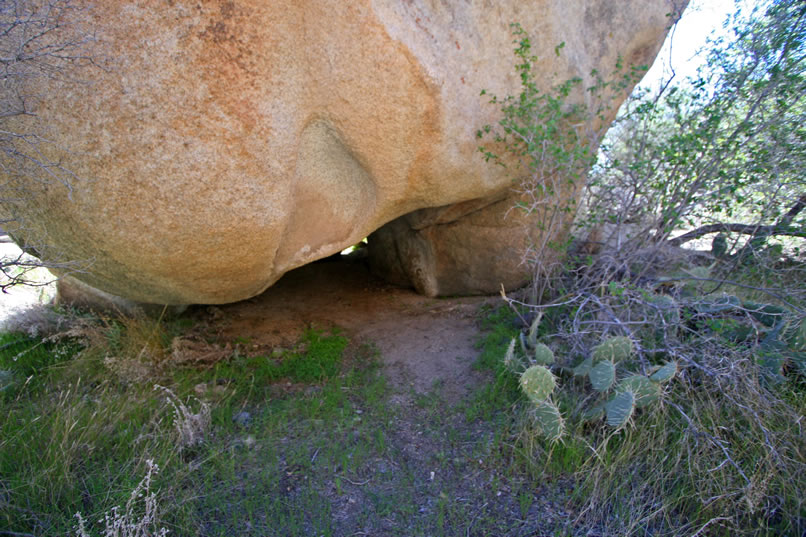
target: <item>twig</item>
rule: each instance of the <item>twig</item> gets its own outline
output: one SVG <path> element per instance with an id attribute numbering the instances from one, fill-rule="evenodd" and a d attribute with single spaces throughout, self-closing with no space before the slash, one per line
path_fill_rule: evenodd
<path id="1" fill-rule="evenodd" d="M 477 511 L 475 515 L 471 520 L 466 530 L 466 536 L 469 537 L 472 527 L 476 520 L 480 517 L 483 510 L 488 504 L 488 502 L 485 502 Z"/>
<path id="2" fill-rule="evenodd" d="M 780 295 L 766 288 L 748 285 L 729 280 L 710 278 L 705 278 L 689 276 L 682 277 L 663 278 L 663 282 L 678 281 L 688 280 L 709 282 L 732 285 L 746 289 L 762 292 L 771 296 L 779 300 L 800 313 L 806 313 L 803 309 L 790 302 Z"/>
<path id="3" fill-rule="evenodd" d="M 670 401 L 666 403 L 668 404 L 677 410 L 685 418 L 688 423 L 689 428 L 693 431 L 696 436 L 704 436 L 714 444 L 720 448 L 725 456 L 727 461 L 734 467 L 743 478 L 748 486 L 751 486 L 751 482 L 741 468 L 732 458 L 723 441 L 703 431 L 699 430 L 691 419 L 687 415 L 680 406 Z"/>
<path id="4" fill-rule="evenodd" d="M 362 482 L 356 482 L 344 476 L 341 476 L 344 480 L 351 484 L 358 486 L 362 486 L 367 484 L 370 482 L 370 478 Z"/>
<path id="5" fill-rule="evenodd" d="M 698 531 L 694 533 L 691 537 L 696 537 L 700 535 L 706 527 L 708 527 L 711 523 L 724 520 L 731 520 L 731 518 L 729 517 L 715 517 L 704 524 Z"/>

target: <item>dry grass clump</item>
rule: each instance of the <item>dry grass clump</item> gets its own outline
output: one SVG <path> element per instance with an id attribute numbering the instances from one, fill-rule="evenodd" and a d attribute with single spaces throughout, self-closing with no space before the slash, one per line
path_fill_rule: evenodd
<path id="1" fill-rule="evenodd" d="M 178 366 L 211 367 L 225 358 L 232 356 L 233 352 L 231 345 L 227 344 L 222 347 L 218 345 L 212 344 L 200 339 L 191 337 L 174 337 L 171 343 L 171 362 L 174 366 Z"/>

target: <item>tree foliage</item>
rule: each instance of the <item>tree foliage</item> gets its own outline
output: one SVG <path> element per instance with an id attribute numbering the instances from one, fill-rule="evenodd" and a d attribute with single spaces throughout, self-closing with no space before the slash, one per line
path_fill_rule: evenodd
<path id="1" fill-rule="evenodd" d="M 806 181 L 802 171 L 806 166 L 806 4 L 793 0 L 783 0 L 762 3 L 748 13 L 738 10 L 731 19 L 731 35 L 711 41 L 707 61 L 694 80 L 666 87 L 659 95 L 641 91 L 629 100 L 618 122 L 602 146 L 600 162 L 592 174 L 590 208 L 595 218 L 619 225 L 634 224 L 634 235 L 662 242 L 676 232 L 709 225 L 684 240 L 715 232 L 746 234 L 757 246 L 771 235 L 803 236 Z"/>

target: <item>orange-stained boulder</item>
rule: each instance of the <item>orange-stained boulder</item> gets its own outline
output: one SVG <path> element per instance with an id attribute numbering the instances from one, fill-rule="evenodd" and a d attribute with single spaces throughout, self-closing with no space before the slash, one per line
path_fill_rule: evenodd
<path id="1" fill-rule="evenodd" d="M 512 181 L 500 168 L 486 164 L 477 150 L 476 129 L 496 120 L 496 109 L 478 95 L 483 88 L 501 96 L 518 92 L 509 24 L 516 20 L 530 33 L 545 87 L 576 75 L 587 80 L 592 69 L 610 73 L 620 54 L 628 65 L 651 63 L 666 34 L 675 0 L 338 0 L 128 1 L 103 0 L 86 12 L 98 34 L 92 53 L 103 59 L 103 68 L 80 68 L 80 82 L 51 79 L 36 118 L 48 127 L 49 154 L 71 173 L 72 194 L 60 182 L 29 187 L 34 201 L 20 214 L 18 234 L 56 245 L 64 259 L 90 261 L 89 269 L 73 276 L 103 291 L 137 301 L 168 304 L 232 302 L 258 294 L 291 269 L 337 252 L 409 213 L 418 212 L 383 229 L 372 254 L 377 267 L 402 281 L 414 279 L 413 261 L 393 248 L 416 243 L 429 252 L 419 290 L 431 294 L 495 291 L 501 282 L 511 285 L 526 278 L 514 246 L 524 241 L 513 223 L 505 222 L 503 197 Z M 553 53 L 558 43 L 565 42 L 563 55 Z M 509 251 L 513 262 L 500 262 Z"/>

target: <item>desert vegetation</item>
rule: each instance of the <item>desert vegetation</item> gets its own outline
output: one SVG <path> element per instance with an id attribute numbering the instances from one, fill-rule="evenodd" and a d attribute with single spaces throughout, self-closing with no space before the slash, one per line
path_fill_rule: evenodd
<path id="1" fill-rule="evenodd" d="M 445 382 L 472 377 L 448 370 L 424 393 L 389 377 L 390 368 L 372 342 L 353 338 L 337 326 L 310 324 L 296 341 L 269 346 L 222 332 L 226 308 L 196 306 L 181 316 L 109 316 L 61 308 L 35 309 L 5 324 L 0 340 L 0 536 L 310 535 L 801 536 L 806 530 L 803 414 L 806 409 L 806 263 L 804 258 L 806 106 L 806 9 L 795 0 L 778 0 L 736 12 L 730 37 L 711 43 L 709 61 L 694 81 L 671 81 L 656 92 L 639 89 L 620 111 L 614 126 L 605 134 L 614 95 L 635 83 L 645 68 L 620 64 L 611 72 L 561 82 L 547 92 L 532 76 L 536 55 L 566 53 L 561 44 L 549 51 L 532 51 L 530 37 L 517 23 L 512 26 L 520 95 L 480 97 L 501 111 L 501 123 L 479 128 L 482 154 L 491 165 L 506 166 L 523 203 L 514 209 L 538 214 L 538 240 L 522 256 L 534 275 L 532 286 L 522 290 L 502 289 L 501 305 L 478 307 L 479 335 L 471 373 L 480 376 L 461 397 L 446 395 Z M 41 56 L 4 55 L 9 118 L 25 114 L 24 77 L 62 75 L 65 62 L 81 62 L 92 33 L 70 34 L 55 53 L 39 40 L 40 18 L 74 8 L 70 2 L 53 1 L 28 12 L 13 2 L 2 8 L 3 31 Z M 1 165 L 43 175 L 43 183 L 71 184 L 72 176 L 53 162 L 35 160 L 43 134 L 0 133 Z M 20 256 L 3 262 L 0 288 L 28 281 L 39 261 Z M 423 299 L 429 320 L 456 307 L 455 300 Z M 366 292 L 389 294 L 401 319 L 413 312 L 385 287 Z M 11 183 L 2 186 L 0 201 L 24 202 Z M 57 62 L 42 74 L 29 58 Z"/>
<path id="2" fill-rule="evenodd" d="M 509 168 L 527 201 L 518 209 L 537 214 L 542 237 L 523 258 L 534 268 L 535 284 L 527 296 L 503 296 L 522 319 L 524 330 L 511 341 L 499 367 L 518 380 L 523 394 L 521 443 L 530 463 L 576 473 L 579 521 L 606 535 L 798 535 L 803 532 L 804 434 L 802 429 L 806 323 L 803 245 L 806 182 L 803 177 L 806 11 L 801 3 L 782 0 L 739 11 L 730 19 L 731 37 L 711 42 L 708 60 L 695 79 L 665 84 L 659 91 L 639 90 L 629 99 L 606 137 L 597 127 L 608 110 L 610 88 L 633 81 L 636 69 L 619 65 L 609 78 L 593 72 L 588 106 L 568 106 L 567 95 L 583 90 L 581 79 L 568 80 L 546 93 L 530 75 L 535 53 L 521 27 L 513 26 L 522 94 L 491 100 L 502 109 L 503 121 L 478 131 L 486 159 Z M 581 194 L 565 204 L 558 194 L 571 188 Z M 576 240 L 563 240 L 563 231 L 573 224 Z"/>

